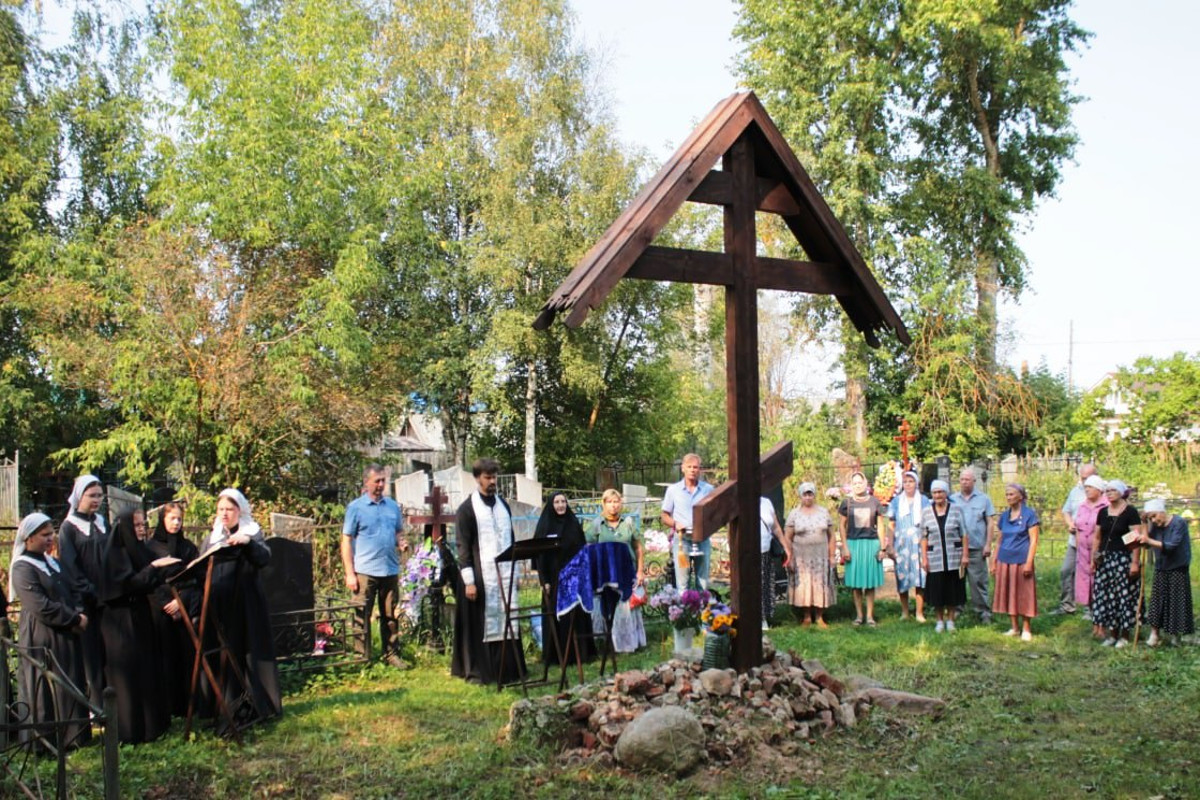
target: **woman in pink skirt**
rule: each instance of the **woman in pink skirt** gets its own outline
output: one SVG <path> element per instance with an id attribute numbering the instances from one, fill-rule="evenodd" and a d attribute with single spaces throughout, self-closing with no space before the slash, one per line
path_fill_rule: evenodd
<path id="1" fill-rule="evenodd" d="M 1076 603 L 1087 608 L 1084 618 L 1090 620 L 1092 616 L 1091 611 L 1093 582 L 1092 553 L 1096 543 L 1096 529 L 1097 517 L 1101 509 L 1109 507 L 1108 501 L 1104 495 L 1106 484 L 1104 480 L 1093 473 L 1084 482 L 1085 499 L 1077 508 L 1074 518 L 1074 527 L 1076 538 L 1076 565 L 1074 585 L 1074 595 Z M 1099 626 L 1093 625 L 1093 634 L 1100 633 Z"/>
<path id="2" fill-rule="evenodd" d="M 1009 615 L 1011 628 L 1003 635 L 1018 636 L 1025 642 L 1032 640 L 1030 621 L 1036 614 L 1036 579 L 1034 564 L 1040 525 L 1037 513 L 1026 505 L 1027 493 L 1021 484 L 1011 483 L 1006 486 L 1005 497 L 1008 508 L 998 515 L 998 527 L 1001 538 L 1000 545 L 990 569 L 995 576 L 993 612 Z"/>

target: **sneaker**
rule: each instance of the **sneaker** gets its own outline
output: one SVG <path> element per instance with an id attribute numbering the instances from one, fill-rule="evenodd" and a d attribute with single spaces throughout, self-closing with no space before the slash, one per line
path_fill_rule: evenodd
<path id="1" fill-rule="evenodd" d="M 1002 635 L 1008 637 L 1015 637 L 1018 633 L 1017 629 L 1014 628 L 1004 631 Z"/>
<path id="2" fill-rule="evenodd" d="M 1020 638 L 1022 642 L 1028 642 L 1032 641 L 1032 635 L 1030 631 L 1025 631 L 1021 633 Z"/>
<path id="3" fill-rule="evenodd" d="M 949 632 L 955 631 L 955 624 L 954 620 L 945 620 L 945 630 Z"/>
<path id="4" fill-rule="evenodd" d="M 1161 642 L 1160 638 L 1157 633 L 1152 631 L 1147 640 L 1146 645 L 1151 648 L 1159 646 Z"/>
<path id="5" fill-rule="evenodd" d="M 983 624 L 990 624 L 992 621 L 992 613 L 985 611 L 980 614 L 980 622 Z"/>
<path id="6" fill-rule="evenodd" d="M 935 623 L 935 633 L 942 633 L 945 629 L 945 623 L 940 620 Z"/>
<path id="7" fill-rule="evenodd" d="M 386 663 L 395 668 L 402 670 L 407 670 L 411 668 L 410 664 L 402 659 L 398 654 L 392 653 L 385 658 Z"/>
<path id="8" fill-rule="evenodd" d="M 1112 647 L 1116 645 L 1116 640 L 1112 637 L 1108 637 L 1101 642 L 1101 646 L 1108 647 Z"/>
<path id="9" fill-rule="evenodd" d="M 1129 646 L 1129 641 L 1123 638 L 1118 640 L 1117 640 L 1114 646 L 1115 649 L 1121 649 Z"/>
<path id="10" fill-rule="evenodd" d="M 1092 622 L 1092 615 L 1090 610 L 1085 610 L 1081 617 L 1081 619 L 1088 622 Z"/>

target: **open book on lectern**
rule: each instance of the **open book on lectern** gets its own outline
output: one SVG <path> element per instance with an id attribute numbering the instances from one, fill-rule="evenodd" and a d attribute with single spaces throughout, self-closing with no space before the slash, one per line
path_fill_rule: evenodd
<path id="1" fill-rule="evenodd" d="M 168 583 L 178 582 L 187 578 L 195 578 L 197 573 L 207 568 L 208 562 L 212 559 L 219 561 L 234 560 L 242 552 L 242 548 L 228 545 L 227 541 L 222 541 L 212 545 L 190 562 L 182 571 L 166 579 Z"/>

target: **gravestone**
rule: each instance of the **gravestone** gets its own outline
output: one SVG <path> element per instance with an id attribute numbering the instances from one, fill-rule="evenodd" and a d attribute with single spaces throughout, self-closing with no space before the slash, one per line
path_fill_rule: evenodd
<path id="1" fill-rule="evenodd" d="M 1001 480 L 1005 484 L 1016 481 L 1018 473 L 1019 460 L 1017 456 L 1012 453 L 1001 458 L 1000 467 Z"/>
<path id="2" fill-rule="evenodd" d="M 273 536 L 265 541 L 271 552 L 271 562 L 260 572 L 267 597 L 269 610 L 273 613 L 289 612 L 313 608 L 315 604 L 313 584 L 313 551 L 311 542 L 296 541 L 278 536 Z"/>
<path id="3" fill-rule="evenodd" d="M 300 542 L 311 542 L 312 533 L 315 526 L 315 520 L 309 517 L 290 515 L 278 513 L 271 513 L 270 518 L 271 537 L 280 537 Z"/>
<path id="4" fill-rule="evenodd" d="M 521 474 L 515 475 L 516 491 L 516 500 L 523 504 L 537 508 L 541 506 L 543 499 L 543 485 L 538 481 L 532 480 Z"/>
<path id="5" fill-rule="evenodd" d="M 429 492 L 429 476 L 424 470 L 399 476 L 394 483 L 394 499 L 402 509 L 423 508 L 426 496 Z"/>
<path id="6" fill-rule="evenodd" d="M 945 455 L 936 456 L 935 462 L 937 469 L 937 478 L 953 486 L 951 471 L 951 460 L 949 456 Z"/>
<path id="7" fill-rule="evenodd" d="M 105 490 L 107 495 L 108 513 L 108 520 L 110 524 L 110 530 L 114 530 L 117 518 L 123 513 L 127 511 L 144 508 L 143 498 L 140 496 L 109 485 Z"/>

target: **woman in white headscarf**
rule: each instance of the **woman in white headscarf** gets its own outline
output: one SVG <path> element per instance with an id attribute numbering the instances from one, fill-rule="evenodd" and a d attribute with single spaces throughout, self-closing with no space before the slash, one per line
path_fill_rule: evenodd
<path id="1" fill-rule="evenodd" d="M 106 686 L 104 645 L 101 633 L 103 606 L 98 595 L 98 588 L 103 580 L 105 555 L 107 551 L 109 534 L 105 518 L 100 512 L 104 497 L 103 485 L 95 475 L 85 474 L 75 480 L 72 492 L 68 499 L 69 509 L 66 519 L 60 525 L 58 535 L 58 552 L 68 580 L 72 582 L 74 592 L 91 622 L 82 635 L 83 653 L 87 690 L 90 701 L 96 708 L 103 705 L 103 690 Z"/>
<path id="2" fill-rule="evenodd" d="M 892 499 L 888 508 L 887 515 L 891 522 L 892 540 L 895 562 L 895 577 L 903 620 L 908 620 L 910 615 L 909 596 L 910 591 L 915 595 L 915 617 L 917 622 L 924 623 L 926 572 L 922 567 L 921 542 L 924 510 L 930 503 L 919 491 L 917 474 L 913 471 L 906 471 L 902 477 L 902 488 Z"/>
<path id="3" fill-rule="evenodd" d="M 1163 499 L 1155 498 L 1147 501 L 1143 509 L 1149 523 L 1148 529 L 1141 534 L 1140 543 L 1156 551 L 1156 560 L 1147 621 L 1152 629 L 1146 644 L 1152 648 L 1173 637 L 1177 644 L 1181 636 L 1193 634 L 1195 630 L 1189 569 L 1191 557 L 1187 520 L 1167 512 Z"/>
<path id="4" fill-rule="evenodd" d="M 80 634 L 89 627 L 89 622 L 61 565 L 49 554 L 53 547 L 55 534 L 51 521 L 45 514 L 33 513 L 20 522 L 14 544 L 9 575 L 9 597 L 21 602 L 18 642 L 34 659 L 45 662 L 51 653 L 65 677 L 82 692 L 84 685 L 84 667 Z M 18 708 L 26 710 L 27 717 L 17 721 L 46 724 L 36 732 L 57 747 L 81 746 L 91 738 L 88 708 L 65 690 L 51 691 L 51 685 L 28 660 L 22 659 L 18 671 Z M 58 739 L 52 724 L 57 719 L 69 719 L 77 721 L 62 732 L 62 740 Z M 34 732 L 21 731 L 21 739 L 27 743 L 33 743 Z"/>
<path id="5" fill-rule="evenodd" d="M 267 602 L 259 571 L 270 563 L 270 551 L 266 546 L 261 528 L 252 518 L 249 502 L 239 490 L 228 488 L 219 493 L 216 514 L 212 530 L 200 547 L 202 555 L 217 547 L 210 598 L 210 613 L 223 632 L 227 646 L 249 681 L 253 713 L 250 719 L 238 719 L 239 724 L 268 719 L 282 714 L 281 697 Z M 240 685 L 228 671 L 222 693 L 227 707 L 233 708 L 243 692 Z M 206 649 L 215 646 L 215 632 L 211 626 L 206 632 Z"/>

